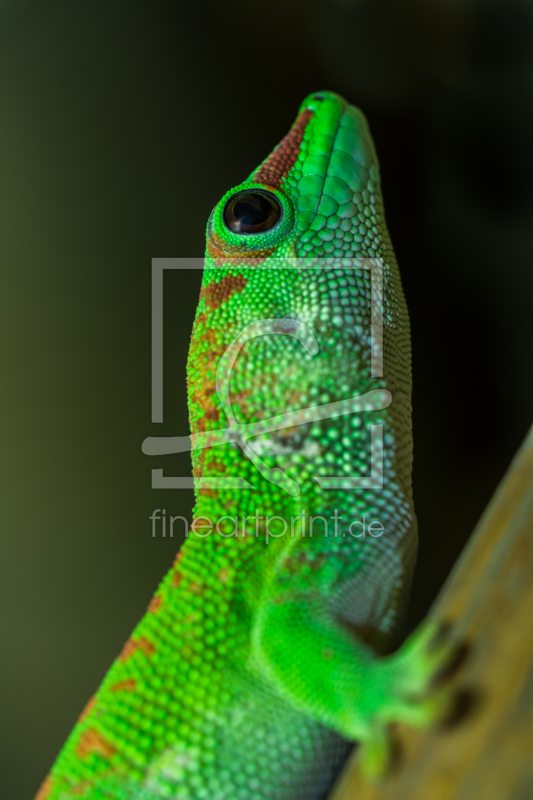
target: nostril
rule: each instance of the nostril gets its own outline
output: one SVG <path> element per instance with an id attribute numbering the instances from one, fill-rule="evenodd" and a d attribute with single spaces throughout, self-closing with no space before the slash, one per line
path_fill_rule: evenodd
<path id="1" fill-rule="evenodd" d="M 324 100 L 324 97 L 321 93 L 313 95 L 313 99 L 319 101 Z"/>

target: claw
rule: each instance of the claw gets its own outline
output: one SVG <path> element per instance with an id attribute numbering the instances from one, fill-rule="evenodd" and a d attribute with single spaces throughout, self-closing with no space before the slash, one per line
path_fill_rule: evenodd
<path id="1" fill-rule="evenodd" d="M 387 727 L 383 725 L 376 725 L 371 735 L 360 744 L 359 757 L 359 764 L 361 772 L 364 778 L 375 783 L 387 775 L 392 761 L 393 744 L 391 735 Z"/>
<path id="2" fill-rule="evenodd" d="M 443 687 L 432 692 L 426 698 L 403 703 L 399 706 L 396 712 L 391 715 L 394 720 L 399 721 L 412 727 L 421 728 L 445 721 L 450 715 L 454 707 L 455 695 L 453 691 L 448 687 Z"/>
<path id="3" fill-rule="evenodd" d="M 406 641 L 399 651 L 390 657 L 383 663 L 380 683 L 384 690 L 379 705 L 373 714 L 365 735 L 357 737 L 361 743 L 359 759 L 361 771 L 365 778 L 376 782 L 390 771 L 393 751 L 393 740 L 389 727 L 390 723 L 400 722 L 416 728 L 421 728 L 446 721 L 453 712 L 456 698 L 455 692 L 447 686 L 438 685 L 441 677 L 445 675 L 458 652 L 458 647 L 448 634 L 445 627 L 432 621 L 422 624 Z"/>
<path id="4" fill-rule="evenodd" d="M 399 678 L 399 690 L 402 695 L 426 695 L 438 683 L 440 678 L 448 671 L 450 665 L 456 657 L 458 646 L 451 638 L 443 625 L 433 622 L 428 622 L 422 624 L 407 640 L 395 657 L 397 667 L 400 673 Z"/>

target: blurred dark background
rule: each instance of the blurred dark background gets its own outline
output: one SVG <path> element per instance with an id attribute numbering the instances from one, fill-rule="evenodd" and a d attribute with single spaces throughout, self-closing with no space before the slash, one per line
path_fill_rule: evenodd
<path id="1" fill-rule="evenodd" d="M 412 318 L 414 371 L 415 498 L 422 537 L 409 624 L 421 619 L 449 571 L 533 419 L 533 227 L 533 5 L 525 0 L 288 0 L 180 3 L 168 0 L 9 2 L 0 3 L 0 164 L 2 416 L 1 631 L 0 796 L 9 800 L 31 799 L 82 708 L 144 610 L 180 543 L 151 537 L 149 516 L 155 507 L 190 516 L 192 492 L 150 490 L 150 467 L 164 465 L 166 474 L 189 474 L 189 457 L 149 460 L 139 448 L 146 435 L 186 433 L 185 360 L 201 273 L 175 271 L 166 280 L 166 423 L 158 427 L 150 424 L 150 259 L 154 256 L 202 256 L 207 215 L 223 193 L 248 175 L 287 131 L 305 94 L 331 88 L 364 109 L 381 159 L 385 205 Z"/>

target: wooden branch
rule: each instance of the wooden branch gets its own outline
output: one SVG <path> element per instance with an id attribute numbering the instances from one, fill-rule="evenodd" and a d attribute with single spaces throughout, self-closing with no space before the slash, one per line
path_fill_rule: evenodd
<path id="1" fill-rule="evenodd" d="M 462 720 L 445 730 L 417 731 L 397 726 L 403 754 L 396 772 L 378 786 L 366 785 L 358 773 L 355 751 L 329 800 L 490 800 L 530 800 L 533 796 L 533 432 L 532 428 L 483 515 L 476 529 L 429 614 L 430 618 L 452 622 L 453 637 L 469 646 L 469 653 L 463 666 L 453 680 L 458 689 L 471 689 L 478 700 Z"/>

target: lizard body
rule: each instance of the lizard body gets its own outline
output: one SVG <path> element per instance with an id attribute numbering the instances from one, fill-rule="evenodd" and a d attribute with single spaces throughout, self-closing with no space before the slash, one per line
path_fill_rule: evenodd
<path id="1" fill-rule="evenodd" d="M 143 617 L 75 727 L 38 794 L 38 800 L 251 800 L 319 800 L 328 791 L 352 741 L 360 741 L 362 766 L 370 776 L 384 771 L 389 751 L 389 721 L 425 724 L 442 714 L 448 695 L 428 690 L 432 677 L 449 655 L 445 646 L 431 647 L 434 631 L 423 626 L 393 656 L 384 655 L 394 641 L 404 610 L 416 554 L 416 524 L 411 491 L 410 350 L 409 323 L 396 262 L 385 224 L 376 154 L 363 113 L 331 92 L 307 97 L 289 134 L 248 180 L 224 195 L 208 222 L 205 270 L 188 360 L 189 407 L 192 435 L 203 437 L 234 427 L 286 415 L 293 421 L 245 440 L 245 434 L 192 451 L 196 488 L 195 524 Z M 382 266 L 383 370 L 375 375 L 371 342 L 373 272 L 342 259 L 373 259 Z M 370 424 L 384 426 L 383 487 L 354 490 L 349 477 L 370 474 Z M 214 488 L 205 477 L 247 481 L 253 489 Z M 344 414 L 321 419 L 315 409 L 345 400 Z M 368 414 L 350 398 L 368 395 L 384 401 Z M 329 475 L 347 479 L 340 488 L 322 488 Z M 379 522 L 372 536 L 364 526 Z M 297 417 L 306 408 L 312 416 Z"/>

